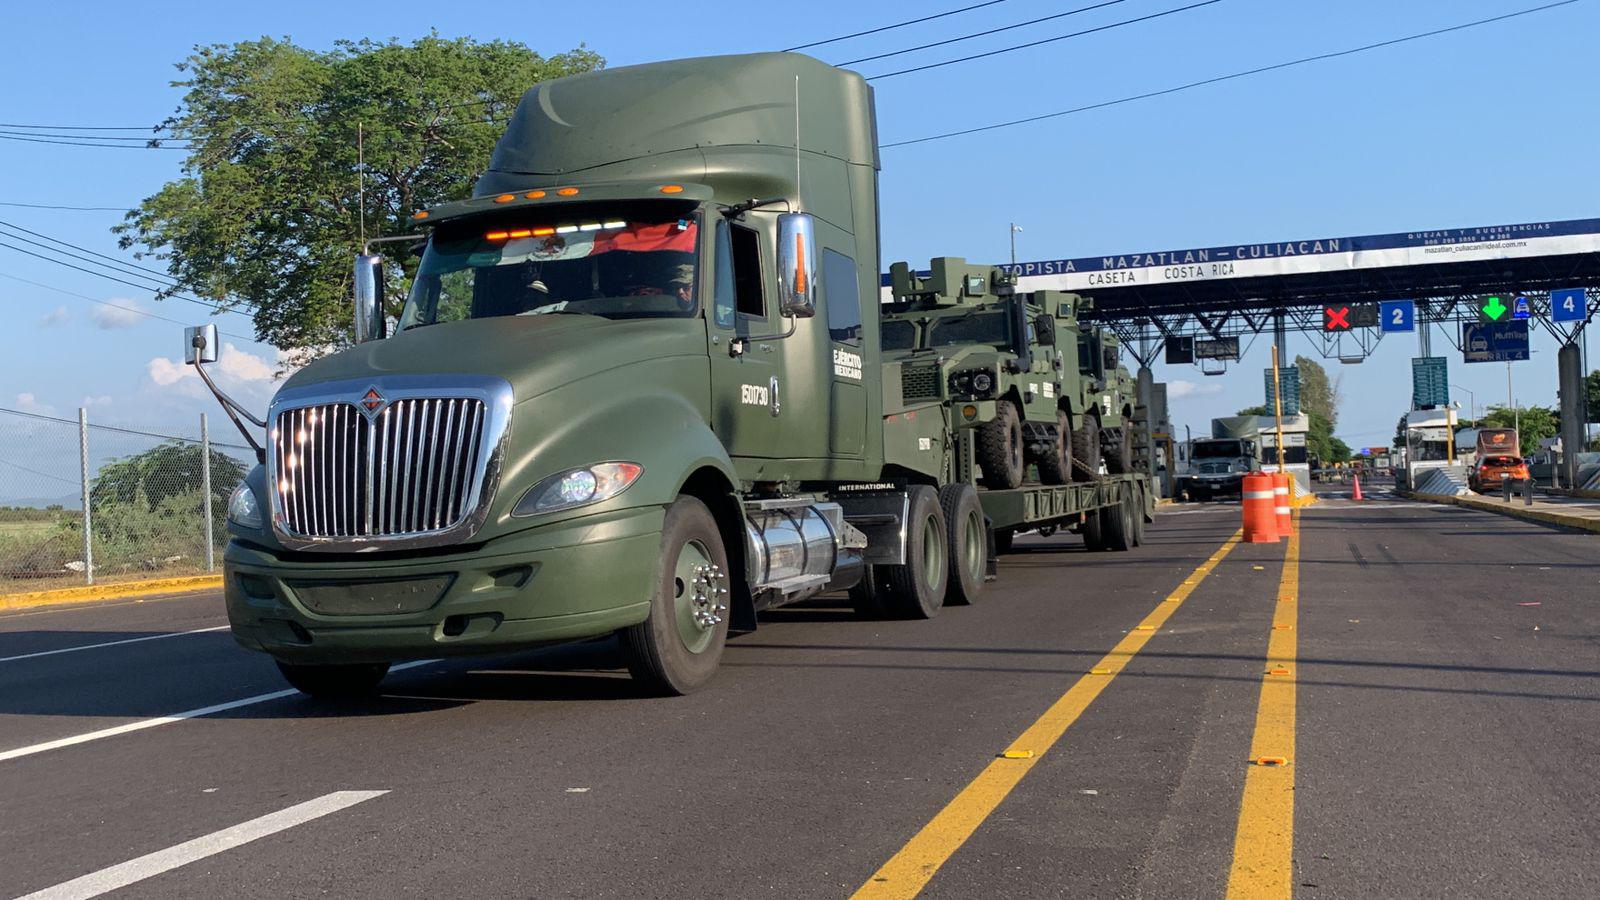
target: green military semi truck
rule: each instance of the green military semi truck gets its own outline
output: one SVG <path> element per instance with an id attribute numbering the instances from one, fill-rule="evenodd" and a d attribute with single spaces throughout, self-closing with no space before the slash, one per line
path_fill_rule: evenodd
<path id="1" fill-rule="evenodd" d="M 846 589 L 864 606 L 894 615 L 933 616 L 943 604 L 977 600 L 990 566 L 990 541 L 1050 523 L 1080 528 L 1092 546 L 1131 547 L 1151 507 L 1144 475 L 981 494 L 973 485 L 972 447 L 941 402 L 904 397 L 898 364 L 884 365 L 879 347 L 877 152 L 872 92 L 861 77 L 800 55 L 774 53 L 665 62 L 588 73 L 535 85 L 524 95 L 471 199 L 417 212 L 426 241 L 402 311 L 389 329 L 381 258 L 363 252 L 356 264 L 356 343 L 294 372 L 270 403 L 258 465 L 230 499 L 225 598 L 235 640 L 272 656 L 291 685 L 316 696 L 369 693 L 397 660 L 502 652 L 616 634 L 634 676 L 656 693 L 685 693 L 714 674 L 730 629 L 753 630 L 760 610 Z M 210 325 L 189 334 L 190 360 L 201 367 L 216 354 Z M 247 414 L 218 391 L 230 414 Z"/>

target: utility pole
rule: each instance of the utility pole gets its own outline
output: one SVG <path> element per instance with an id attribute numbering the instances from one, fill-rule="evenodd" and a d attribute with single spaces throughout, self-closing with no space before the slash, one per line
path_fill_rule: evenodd
<path id="1" fill-rule="evenodd" d="M 1017 261 L 1016 252 L 1016 239 L 1015 235 L 1023 231 L 1022 227 L 1013 222 L 1009 226 L 1010 236 L 1010 261 L 1014 270 Z"/>
<path id="2" fill-rule="evenodd" d="M 1451 387 L 1469 394 L 1469 416 L 1476 422 L 1478 418 L 1476 411 L 1475 396 L 1474 392 L 1459 385 L 1452 384 Z"/>

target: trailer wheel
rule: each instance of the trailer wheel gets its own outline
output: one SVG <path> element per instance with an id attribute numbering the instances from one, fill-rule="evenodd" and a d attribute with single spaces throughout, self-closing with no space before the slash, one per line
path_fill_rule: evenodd
<path id="1" fill-rule="evenodd" d="M 1102 510 L 1097 509 L 1086 514 L 1084 520 L 1079 527 L 1079 533 L 1084 541 L 1085 549 L 1090 552 L 1099 552 L 1106 549 L 1102 519 Z"/>
<path id="2" fill-rule="evenodd" d="M 1041 483 L 1049 485 L 1066 484 L 1072 482 L 1072 435 L 1069 416 L 1065 410 L 1058 409 L 1056 420 L 1056 439 L 1050 446 L 1050 452 L 1042 456 L 1036 461 Z"/>
<path id="3" fill-rule="evenodd" d="M 659 575 L 652 597 L 647 620 L 618 632 L 631 675 L 651 692 L 669 695 L 684 695 L 708 683 L 718 667 L 729 627 L 728 604 L 728 559 L 717 523 L 700 499 L 681 495 L 667 508 L 662 534 Z"/>
<path id="4" fill-rule="evenodd" d="M 904 564 L 880 565 L 880 589 L 888 612 L 902 618 L 933 618 L 945 601 L 949 578 L 948 547 L 948 530 L 937 492 L 932 487 L 917 485 L 909 489 L 909 513 L 906 525 L 907 544 Z"/>
<path id="5" fill-rule="evenodd" d="M 1134 492 L 1134 505 L 1132 518 L 1133 526 L 1133 542 L 1135 546 L 1142 546 L 1145 542 L 1146 519 L 1145 514 L 1146 505 L 1145 490 L 1142 486 Z"/>
<path id="6" fill-rule="evenodd" d="M 318 699 L 353 699 L 372 695 L 391 667 L 388 663 L 323 665 L 298 664 L 276 661 L 280 672 L 291 686 L 303 693 Z"/>
<path id="7" fill-rule="evenodd" d="M 1010 529 L 995 529 L 993 533 L 994 541 L 994 552 L 996 556 L 1007 554 L 1012 552 L 1015 536 L 1015 532 Z"/>
<path id="8" fill-rule="evenodd" d="M 1109 430 L 1112 437 L 1110 446 L 1105 456 L 1106 469 L 1112 474 L 1123 474 L 1133 471 L 1132 434 L 1127 422 L 1122 426 Z"/>
<path id="9" fill-rule="evenodd" d="M 1124 494 L 1119 502 L 1113 506 L 1104 507 L 1099 512 L 1104 549 L 1121 552 L 1131 550 L 1134 545 L 1134 528 L 1131 492 Z"/>
<path id="10" fill-rule="evenodd" d="M 1003 400 L 996 404 L 997 416 L 977 429 L 976 457 L 983 476 L 984 485 L 992 489 L 1014 489 L 1022 484 L 1025 468 L 1022 425 L 1019 411 L 1011 401 Z"/>
<path id="11" fill-rule="evenodd" d="M 1081 427 L 1073 433 L 1071 440 L 1071 448 L 1074 465 L 1084 476 L 1083 480 L 1092 480 L 1099 476 L 1102 458 L 1100 419 L 1096 413 L 1084 416 Z"/>
<path id="12" fill-rule="evenodd" d="M 967 483 L 952 483 L 941 488 L 938 495 L 948 530 L 949 578 L 946 603 L 953 606 L 970 605 L 978 601 L 982 593 L 987 566 L 987 544 L 985 518 L 975 489 Z"/>

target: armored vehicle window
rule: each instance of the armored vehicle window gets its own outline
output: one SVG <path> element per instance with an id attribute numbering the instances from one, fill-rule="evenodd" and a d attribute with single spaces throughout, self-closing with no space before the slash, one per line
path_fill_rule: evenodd
<path id="1" fill-rule="evenodd" d="M 551 314 L 583 314 L 615 319 L 695 316 L 697 310 L 696 293 L 698 222 L 691 206 L 655 202 L 596 208 L 588 205 L 526 211 L 526 218 L 485 220 L 441 226 L 429 242 L 400 321 L 400 330 L 469 318 Z"/>
<path id="2" fill-rule="evenodd" d="M 917 331 L 914 323 L 903 320 L 888 320 L 880 323 L 880 343 L 883 350 L 909 350 L 916 347 Z"/>
<path id="3" fill-rule="evenodd" d="M 827 322 L 830 338 L 834 341 L 860 345 L 862 328 L 858 277 L 853 259 L 830 249 L 823 249 L 823 290 L 827 313 Z"/>
<path id="4" fill-rule="evenodd" d="M 985 344 L 1008 348 L 1011 344 L 1010 318 L 1004 310 L 988 310 L 961 316 L 936 318 L 929 325 L 928 347 L 935 347 L 965 344 Z"/>
<path id="5" fill-rule="evenodd" d="M 731 229 L 733 275 L 735 286 L 736 309 L 739 314 L 757 317 L 766 317 L 766 310 L 762 281 L 760 233 L 752 229 L 734 225 Z"/>

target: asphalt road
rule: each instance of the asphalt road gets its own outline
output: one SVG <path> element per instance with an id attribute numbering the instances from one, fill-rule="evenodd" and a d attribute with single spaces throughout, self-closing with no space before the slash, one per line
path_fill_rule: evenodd
<path id="1" fill-rule="evenodd" d="M 668 700 L 638 698 L 605 642 L 511 657 L 424 665 L 391 675 L 381 700 L 359 705 L 323 705 L 285 691 L 269 661 L 233 646 L 216 594 L 0 616 L 0 898 L 72 884 L 80 897 L 123 882 L 117 896 L 842 897 L 865 886 L 945 809 L 973 809 L 967 786 L 1084 678 L 1107 679 L 1061 734 L 931 867 L 925 897 L 1209 897 L 1227 892 L 1286 546 L 1240 544 L 1198 576 L 1236 527 L 1237 506 L 1212 504 L 1162 513 L 1145 546 L 1127 554 L 1086 554 L 1074 535 L 1021 539 L 981 606 L 946 610 L 932 622 L 864 622 L 826 604 L 778 612 L 756 633 L 733 640 L 717 683 L 697 696 Z M 1292 759 L 1292 887 L 1302 897 L 1590 897 L 1600 895 L 1600 616 L 1600 539 L 1490 514 L 1384 499 L 1360 505 L 1334 499 L 1304 511 L 1294 640 L 1297 645 Z M 1152 632 L 1135 628 L 1176 592 L 1191 591 Z M 1144 640 L 1107 675 L 1087 675 L 1114 647 Z"/>

